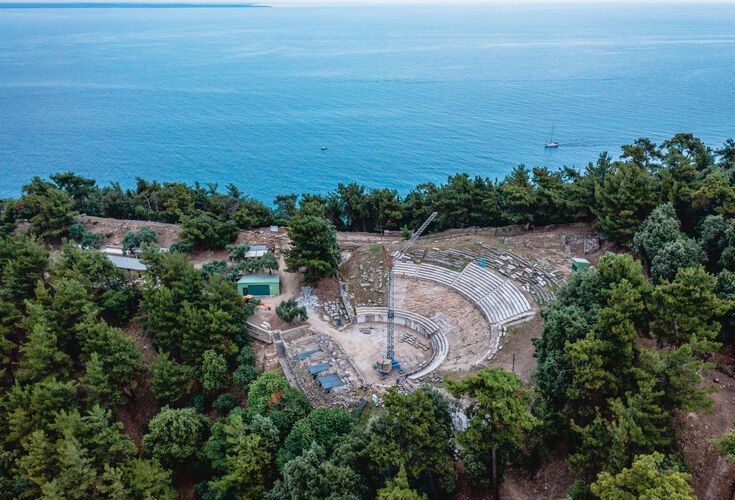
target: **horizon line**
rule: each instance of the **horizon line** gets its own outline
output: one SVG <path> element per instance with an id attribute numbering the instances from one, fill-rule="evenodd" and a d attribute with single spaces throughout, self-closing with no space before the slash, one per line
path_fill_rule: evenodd
<path id="1" fill-rule="evenodd" d="M 379 6 L 386 7 L 404 5 L 428 5 L 464 6 L 501 5 L 505 6 L 520 5 L 585 5 L 591 7 L 598 5 L 664 5 L 668 4 L 689 5 L 724 5 L 735 4 L 735 0 L 518 0 L 369 0 L 271 0 L 267 2 L 248 2 L 213 0 L 192 1 L 166 0 L 153 1 L 147 0 L 129 0 L 121 1 L 99 0 L 69 1 L 63 0 L 55 1 L 17 0 L 10 2 L 0 2 L 0 9 L 65 8 L 250 8 L 293 7 Z"/>
<path id="2" fill-rule="evenodd" d="M 272 6 L 268 5 L 255 3 L 219 3 L 191 2 L 156 2 L 144 1 L 138 2 L 132 1 L 116 2 L 104 1 L 96 2 L 92 1 L 78 2 L 73 1 L 47 2 L 38 2 L 34 1 L 24 2 L 0 2 L 0 9 L 50 9 L 117 8 L 268 8 Z"/>

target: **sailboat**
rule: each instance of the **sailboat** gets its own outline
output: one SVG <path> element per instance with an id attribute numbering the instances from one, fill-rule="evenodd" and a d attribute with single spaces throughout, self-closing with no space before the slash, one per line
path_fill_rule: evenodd
<path id="1" fill-rule="evenodd" d="M 552 126 L 551 132 L 549 140 L 545 145 L 545 148 L 550 149 L 557 148 L 559 147 L 559 143 L 554 141 L 553 139 L 554 131 L 554 127 Z"/>

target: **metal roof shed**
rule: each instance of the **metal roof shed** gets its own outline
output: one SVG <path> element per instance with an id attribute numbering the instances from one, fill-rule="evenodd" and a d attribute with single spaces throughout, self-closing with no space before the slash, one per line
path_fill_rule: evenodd
<path id="1" fill-rule="evenodd" d="M 241 296 L 249 295 L 260 296 L 275 296 L 280 294 L 280 279 L 278 274 L 266 274 L 264 275 L 247 275 L 242 277 L 237 283 L 237 289 Z"/>
<path id="2" fill-rule="evenodd" d="M 107 257 L 117 268 L 130 271 L 141 272 L 146 271 L 147 267 L 146 265 L 142 263 L 139 259 L 131 257 L 127 257 L 115 255 L 109 255 L 108 253 Z"/>
<path id="3" fill-rule="evenodd" d="M 576 258 L 576 257 L 572 259 L 572 272 L 578 272 L 584 269 L 588 269 L 591 265 L 589 261 L 583 258 Z"/>
<path id="4" fill-rule="evenodd" d="M 343 382 L 337 374 L 331 374 L 327 375 L 322 375 L 318 377 L 319 384 L 323 387 L 325 391 L 329 392 L 333 388 L 343 386 L 344 384 Z"/>

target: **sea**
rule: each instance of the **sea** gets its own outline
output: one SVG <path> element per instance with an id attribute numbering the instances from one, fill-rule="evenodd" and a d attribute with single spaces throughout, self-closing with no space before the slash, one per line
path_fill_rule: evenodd
<path id="1" fill-rule="evenodd" d="M 679 132 L 692 132 L 714 148 L 735 135 L 735 5 L 715 4 L 584 4 L 403 5 L 372 7 L 165 8 L 0 8 L 0 197 L 14 197 L 31 177 L 71 170 L 104 184 L 116 181 L 127 187 L 135 186 L 135 178 L 236 185 L 244 192 L 268 203 L 279 193 L 329 193 L 339 182 L 394 188 L 404 195 L 418 183 L 442 181 L 458 171 L 494 179 L 503 177 L 516 165 L 583 168 L 605 150 L 618 157 L 622 145 L 644 136 L 660 142 Z M 559 149 L 544 149 L 553 130 Z"/>

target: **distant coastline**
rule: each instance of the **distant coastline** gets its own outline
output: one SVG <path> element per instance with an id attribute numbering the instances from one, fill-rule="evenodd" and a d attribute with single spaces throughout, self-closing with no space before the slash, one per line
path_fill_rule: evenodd
<path id="1" fill-rule="evenodd" d="M 48 2 L 12 2 L 10 3 L 0 3 L 0 9 L 72 9 L 95 8 L 160 8 L 164 9 L 171 8 L 266 8 L 271 6 L 258 4 L 230 3 L 203 4 L 201 3 L 154 3 L 118 2 L 62 2 L 58 3 Z"/>
<path id="2" fill-rule="evenodd" d="M 272 8 L 110 8 L 0 9 L 0 198 L 18 195 L 26 179 L 69 169 L 105 183 L 118 180 L 124 188 L 135 187 L 135 178 L 216 182 L 222 187 L 233 181 L 256 198 L 270 202 L 278 194 L 296 192 L 329 193 L 337 182 L 353 182 L 372 188 L 391 186 L 404 196 L 420 183 L 441 182 L 457 171 L 500 180 L 519 163 L 555 169 L 568 166 L 581 171 L 603 151 L 616 152 L 643 134 L 658 144 L 680 130 L 691 132 L 713 147 L 720 145 L 735 131 L 735 86 L 731 85 L 735 69 L 735 6 L 679 6 L 639 9 L 607 4 L 584 5 L 498 4 L 480 6 L 294 7 L 283 0 L 207 0 L 218 3 L 266 4 Z M 545 149 L 553 125 L 559 149 Z M 62 0 L 87 4 L 93 0 Z M 0 0 L 5 5 L 23 0 Z"/>

